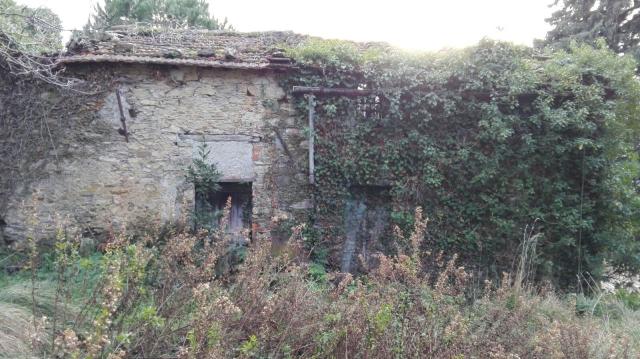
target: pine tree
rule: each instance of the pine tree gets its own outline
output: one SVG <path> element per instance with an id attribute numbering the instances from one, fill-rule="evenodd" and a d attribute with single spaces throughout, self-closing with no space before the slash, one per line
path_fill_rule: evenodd
<path id="1" fill-rule="evenodd" d="M 609 47 L 617 53 L 628 53 L 640 59 L 640 0 L 555 0 L 554 6 L 561 5 L 560 9 L 554 12 L 551 17 L 546 21 L 554 27 L 548 33 L 542 44 L 557 48 L 567 48 L 572 40 L 594 44 L 600 38 L 604 39 Z"/>

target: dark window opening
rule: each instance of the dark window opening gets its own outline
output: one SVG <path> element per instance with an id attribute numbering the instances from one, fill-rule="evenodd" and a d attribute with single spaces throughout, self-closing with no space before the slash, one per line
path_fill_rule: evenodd
<path id="1" fill-rule="evenodd" d="M 231 206 L 229 214 L 228 224 L 226 230 L 235 237 L 246 237 L 243 232 L 250 233 L 252 212 L 252 187 L 251 183 L 219 183 L 220 189 L 217 191 L 206 193 L 196 190 L 195 206 L 196 218 L 196 226 L 203 228 L 218 228 L 223 217 L 224 213 L 224 209 L 228 198 L 231 197 Z"/>
<path id="2" fill-rule="evenodd" d="M 351 196 L 346 202 L 344 218 L 345 222 L 345 240 L 342 253 L 341 272 L 358 272 L 359 257 L 367 261 L 372 253 L 379 252 L 386 252 L 386 244 L 382 242 L 387 237 L 391 197 L 387 186 L 351 186 L 350 191 Z"/>

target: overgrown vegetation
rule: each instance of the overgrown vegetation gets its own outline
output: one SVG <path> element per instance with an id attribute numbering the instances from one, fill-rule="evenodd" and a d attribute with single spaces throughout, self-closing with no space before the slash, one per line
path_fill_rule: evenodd
<path id="1" fill-rule="evenodd" d="M 639 294 L 620 289 L 607 295 L 598 289 L 597 281 L 606 263 L 621 272 L 640 269 L 637 135 L 640 92 L 633 59 L 614 55 L 601 43 L 595 48 L 573 44 L 564 52 L 536 54 L 529 49 L 487 40 L 470 49 L 437 54 L 408 54 L 376 44 L 363 48 L 347 42 L 312 40 L 290 51 L 300 66 L 298 72 L 282 81 L 287 90 L 293 85 L 358 88 L 372 93 L 363 97 L 317 97 L 317 173 L 315 226 L 280 224 L 293 233 L 285 247 L 272 254 L 270 240 L 252 241 L 240 264 L 234 247 L 238 240 L 225 231 L 230 202 L 219 226 L 192 232 L 188 221 L 149 230 L 135 237 L 114 232 L 94 256 L 80 257 L 81 232 L 61 220 L 54 244 L 46 253 L 37 253 L 36 224 L 32 223 L 22 272 L 0 276 L 0 355 L 89 358 L 160 357 L 204 358 L 377 357 L 470 357 L 631 358 L 640 356 Z M 354 186 L 390 187 L 393 226 L 387 235 L 390 253 L 374 253 L 361 262 L 361 276 L 327 271 L 325 243 L 341 239 L 344 203 Z M 17 160 L 46 152 L 55 132 L 49 128 L 49 106 L 63 111 L 67 103 L 52 94 L 47 103 L 26 76 L 15 84 L 17 91 L 3 87 L 6 103 L 23 104 L 3 109 L 4 157 L 11 174 L 31 163 Z M 17 75 L 25 74 L 66 88 L 70 84 L 59 79 L 52 66 L 8 36 L 2 37 L 2 77 L 13 85 Z M 206 160 L 205 146 L 186 176 L 198 191 L 214 192 L 220 175 Z M 31 35 L 24 31 L 43 25 L 34 14 L 4 14 L 0 31 Z M 532 284 L 531 278 L 571 287 L 577 274 L 584 290 L 575 296 Z M 11 136 L 40 133 L 39 147 L 23 149 L 8 140 Z M 0 181 L 2 191 L 14 190 L 19 177 Z M 298 97 L 295 105 L 306 115 L 306 100 Z M 151 19 L 171 20 L 170 15 L 150 12 Z M 175 15 L 189 24 L 189 13 Z M 421 207 L 431 219 L 429 229 Z"/>
<path id="2" fill-rule="evenodd" d="M 636 59 L 640 58 L 640 52 L 638 46 L 639 40 L 638 33 L 640 29 L 640 3 L 628 0 L 555 0 L 551 6 L 559 6 L 546 21 L 554 27 L 547 34 L 545 39 L 539 43 L 557 48 L 568 48 L 572 40 L 594 45 L 598 41 L 604 40 L 610 49 L 617 53 L 625 53 L 635 57 Z"/>
<path id="3" fill-rule="evenodd" d="M 60 34 L 61 26 L 61 22 L 58 16 L 50 10 L 46 8 L 33 8 L 18 5 L 14 0 L 2 0 L 0 3 L 0 28 L 5 38 L 2 43 L 4 51 L 19 51 L 33 55 L 40 55 L 44 52 L 49 53 L 54 53 L 62 49 L 62 43 Z M 12 45 L 12 49 L 4 48 Z"/>
<path id="4" fill-rule="evenodd" d="M 232 238 L 223 230 L 193 233 L 178 229 L 152 229 L 139 239 L 114 233 L 101 255 L 78 257 L 78 237 L 71 226 L 59 225 L 54 252 L 41 258 L 31 287 L 29 271 L 0 278 L 0 347 L 5 356 L 41 356 L 67 358 L 133 358 L 138 357 L 223 358 L 360 357 L 383 358 L 404 357 L 461 358 L 465 357 L 632 358 L 640 354 L 639 315 L 612 295 L 559 297 L 551 289 L 535 290 L 519 275 L 512 277 L 505 274 L 500 284 L 478 283 L 457 262 L 456 255 L 447 260 L 440 252 L 426 267 L 422 267 L 424 252 L 419 248 L 428 224 L 420 210 L 416 209 L 411 235 L 395 237 L 399 252 L 392 256 L 377 254 L 377 265 L 370 267 L 367 275 L 356 277 L 342 273 L 323 273 L 309 264 L 303 245 L 303 226 L 294 227 L 286 249 L 275 255 L 270 252 L 271 241 L 256 241 L 251 244 L 245 261 L 237 267 L 220 270 Z M 423 273 L 438 273 L 432 277 Z"/>
<path id="5" fill-rule="evenodd" d="M 178 27 L 183 28 L 203 28 L 213 30 L 234 30 L 225 17 L 222 22 L 210 14 L 209 3 L 203 0 L 105 0 L 103 4 L 96 4 L 90 22 L 86 25 L 87 29 L 103 30 L 112 26 L 139 23 L 145 23 L 149 25 Z"/>
<path id="6" fill-rule="evenodd" d="M 0 0 L 0 70 L 20 77 L 33 79 L 57 86 L 61 88 L 70 88 L 77 84 L 74 80 L 60 75 L 61 69 L 56 66 L 54 55 L 62 50 L 61 33 L 62 29 L 59 17 L 49 9 L 40 7 L 33 8 L 18 5 L 14 0 Z"/>
<path id="7" fill-rule="evenodd" d="M 373 44 L 367 47 L 339 41 L 312 40 L 288 51 L 300 65 L 299 73 L 283 80 L 284 89 L 297 85 L 354 88 L 373 91 L 364 97 L 317 97 L 316 189 L 320 224 L 324 223 L 325 234 L 339 240 L 344 234 L 330 223 L 340 223 L 345 201 L 353 185 L 390 185 L 396 225 L 411 225 L 409 210 L 421 205 L 432 220 L 425 250 L 458 251 L 466 264 L 475 264 L 474 272 L 493 279 L 512 268 L 522 230 L 535 222 L 540 236 L 536 277 L 550 279 L 563 286 L 576 285 L 575 277 L 601 276 L 605 262 L 620 271 L 640 269 L 638 241 L 640 220 L 639 169 L 637 152 L 640 85 L 634 76 L 636 64 L 631 57 L 612 54 L 602 42 L 597 48 L 573 44 L 568 51 L 539 54 L 528 48 L 486 40 L 472 48 L 434 54 L 410 54 Z M 299 96 L 296 102 L 301 118 L 307 115 L 307 100 Z"/>

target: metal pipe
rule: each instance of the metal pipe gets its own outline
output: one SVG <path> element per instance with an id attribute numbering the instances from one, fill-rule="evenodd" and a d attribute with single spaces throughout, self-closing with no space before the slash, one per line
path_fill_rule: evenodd
<path id="1" fill-rule="evenodd" d="M 348 96 L 364 96 L 369 95 L 374 93 L 373 91 L 369 90 L 354 89 L 344 88 L 331 88 L 319 87 L 297 86 L 293 86 L 292 93 L 295 94 L 310 94 L 325 95 Z"/>
<path id="2" fill-rule="evenodd" d="M 375 93 L 370 90 L 339 88 L 312 87 L 304 86 L 293 86 L 292 91 L 293 94 L 307 94 L 308 96 L 309 146 L 309 182 L 311 185 L 315 184 L 315 177 L 314 170 L 315 172 L 314 159 L 314 144 L 315 128 L 314 117 L 315 113 L 314 109 L 315 105 L 315 95 L 351 96 L 365 96 Z"/>
<path id="3" fill-rule="evenodd" d="M 116 94 L 119 111 L 120 115 L 120 119 L 122 126 L 122 134 L 124 135 L 126 143 L 127 142 L 129 142 L 129 134 L 127 129 L 126 120 L 123 107 L 121 98 L 120 89 L 116 89 Z"/>
<path id="4" fill-rule="evenodd" d="M 309 136 L 309 149 L 308 153 L 309 167 L 309 183 L 313 186 L 315 183 L 315 175 L 314 152 L 315 126 L 315 118 L 314 120 L 315 112 L 315 96 L 312 94 L 308 94 L 308 114 Z"/>

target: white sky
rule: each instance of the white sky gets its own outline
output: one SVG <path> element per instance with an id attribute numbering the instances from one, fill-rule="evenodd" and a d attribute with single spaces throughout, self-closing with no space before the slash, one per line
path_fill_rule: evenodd
<path id="1" fill-rule="evenodd" d="M 534 38 L 543 38 L 549 27 L 544 20 L 552 11 L 548 6 L 553 0 L 315 0 L 209 0 L 210 8 L 217 18 L 227 17 L 238 31 L 290 30 L 300 33 L 330 38 L 336 38 L 360 41 L 385 41 L 404 48 L 412 49 L 435 50 L 447 47 L 462 47 L 474 44 L 483 37 L 505 40 L 530 46 Z M 16 2 L 30 6 L 47 6 L 59 15 L 66 29 L 80 29 L 86 22 L 96 0 L 17 0 Z"/>

